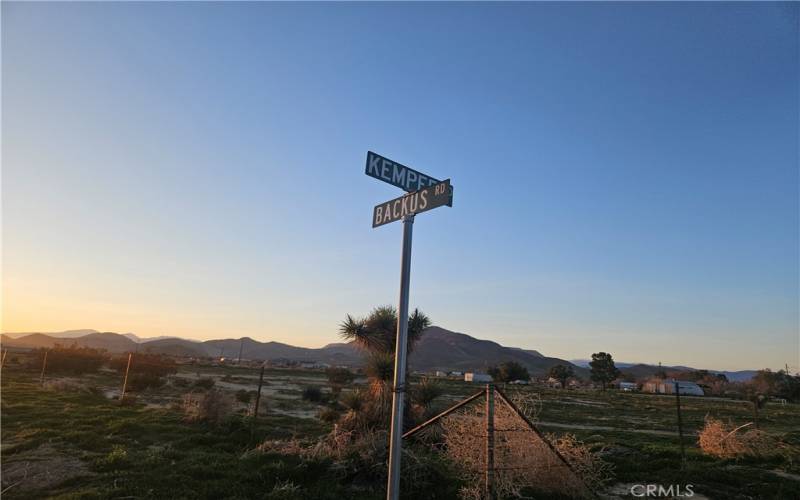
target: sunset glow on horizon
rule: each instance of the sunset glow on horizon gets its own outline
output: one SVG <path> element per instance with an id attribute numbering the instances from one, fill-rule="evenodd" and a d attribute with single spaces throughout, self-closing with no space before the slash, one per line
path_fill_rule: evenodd
<path id="1" fill-rule="evenodd" d="M 245 337 L 313 348 L 340 341 L 338 326 L 347 313 L 362 317 L 375 306 L 397 303 L 401 223 L 372 228 L 373 207 L 404 193 L 363 174 L 368 150 L 455 185 L 455 204 L 415 221 L 410 302 L 442 328 L 564 359 L 587 358 L 596 351 L 612 352 L 616 360 L 725 370 L 800 367 L 800 220 L 798 159 L 800 70 L 797 28 L 800 4 L 725 5 L 521 3 L 512 5 L 367 3 L 7 3 L 2 6 L 2 332 L 49 332 L 83 329 L 202 340 Z M 397 31 L 387 35 L 379 21 L 389 19 Z"/>

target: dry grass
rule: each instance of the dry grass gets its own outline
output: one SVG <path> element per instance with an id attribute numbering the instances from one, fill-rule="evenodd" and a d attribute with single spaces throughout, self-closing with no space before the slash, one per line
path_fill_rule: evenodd
<path id="1" fill-rule="evenodd" d="M 86 464 L 70 454 L 57 450 L 49 444 L 45 444 L 34 449 L 21 452 L 8 457 L 3 456 L 2 481 L 2 496 L 8 492 L 17 493 L 33 490 L 50 488 L 61 483 L 66 480 L 91 474 Z"/>
<path id="2" fill-rule="evenodd" d="M 43 388 L 50 391 L 62 393 L 65 392 L 76 392 L 88 394 L 98 394 L 102 392 L 96 387 L 79 382 L 74 379 L 66 378 L 58 378 L 60 379 L 46 380 L 44 383 Z"/>
<path id="3" fill-rule="evenodd" d="M 185 416 L 185 420 L 189 422 L 204 422 L 214 424 L 219 424 L 233 413 L 234 403 L 234 398 L 229 394 L 219 390 L 211 390 L 203 394 L 188 393 L 184 397 L 182 408 Z"/>
<path id="4" fill-rule="evenodd" d="M 752 428 L 750 423 L 737 427 L 723 422 L 712 417 L 706 417 L 705 425 L 699 434 L 699 445 L 705 454 L 720 458 L 765 457 L 780 455 L 788 448 L 776 438 L 762 431 Z"/>
<path id="5" fill-rule="evenodd" d="M 522 498 L 528 496 L 529 490 L 572 497 L 586 497 L 591 495 L 589 488 L 596 489 L 609 478 L 610 467 L 584 445 L 569 435 L 558 438 L 542 436 L 531 430 L 521 418 L 504 404 L 498 402 L 495 407 L 494 482 L 498 496 L 504 498 Z M 462 499 L 482 498 L 486 464 L 486 438 L 484 405 L 476 403 L 464 410 L 444 418 L 442 424 L 442 442 L 436 446 L 443 450 L 453 462 L 459 464 L 466 485 L 461 491 Z M 525 408 L 532 416 L 538 407 L 534 397 Z M 567 460 L 566 464 L 554 450 Z"/>

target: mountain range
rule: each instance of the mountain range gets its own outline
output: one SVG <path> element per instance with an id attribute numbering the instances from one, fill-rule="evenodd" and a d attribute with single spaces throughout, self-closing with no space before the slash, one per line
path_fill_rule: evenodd
<path id="1" fill-rule="evenodd" d="M 215 357 L 238 358 L 240 350 L 242 359 L 257 360 L 275 360 L 282 359 L 323 363 L 334 365 L 359 366 L 363 363 L 363 353 L 354 343 L 332 343 L 320 348 L 305 348 L 272 341 L 261 342 L 248 337 L 197 341 L 167 336 L 144 339 L 130 333 L 122 334 L 92 330 L 71 330 L 57 333 L 3 333 L 0 338 L 3 347 L 22 348 L 48 348 L 57 345 L 75 345 L 107 350 L 113 354 L 137 351 L 188 357 Z M 566 360 L 544 356 L 539 351 L 504 346 L 492 341 L 480 339 L 434 326 L 427 329 L 409 355 L 410 369 L 421 371 L 472 371 L 485 372 L 491 366 L 506 361 L 515 361 L 526 367 L 532 376 L 542 376 L 553 366 L 558 364 L 571 365 L 577 376 L 586 377 L 589 373 L 587 360 Z M 650 377 L 660 370 L 691 370 L 687 367 L 675 367 L 628 363 L 617 363 L 618 367 L 639 377 Z M 723 372 L 731 380 L 748 380 L 756 371 Z"/>
<path id="2" fill-rule="evenodd" d="M 619 362 L 615 362 L 615 366 L 623 372 L 631 374 L 637 379 L 645 377 L 653 376 L 657 371 L 662 370 L 666 372 L 672 372 L 676 371 L 683 372 L 695 370 L 694 368 L 683 366 L 663 366 L 649 365 L 641 363 Z M 711 373 L 725 375 L 728 380 L 732 382 L 743 382 L 748 381 L 757 374 L 757 370 L 726 371 L 712 370 L 707 370 Z M 573 359 L 569 361 L 575 365 L 588 368 L 590 360 L 584 359 Z"/>

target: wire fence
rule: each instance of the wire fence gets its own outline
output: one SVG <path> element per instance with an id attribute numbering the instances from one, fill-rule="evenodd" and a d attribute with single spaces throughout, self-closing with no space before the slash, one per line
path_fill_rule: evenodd
<path id="1" fill-rule="evenodd" d="M 438 452 L 444 453 L 458 466 L 466 486 L 462 491 L 462 498 L 504 498 L 523 497 L 534 492 L 577 498 L 595 498 L 595 487 L 601 483 L 609 471 L 587 448 L 571 437 L 559 438 L 544 436 L 533 423 L 541 402 L 531 400 L 529 395 L 521 394 L 516 403 L 501 391 L 488 385 L 483 395 L 477 394 L 462 401 L 409 432 L 407 436 L 417 439 Z"/>

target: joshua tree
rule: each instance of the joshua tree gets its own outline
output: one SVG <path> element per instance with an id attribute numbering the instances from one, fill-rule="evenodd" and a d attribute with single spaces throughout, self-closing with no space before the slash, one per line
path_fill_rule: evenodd
<path id="1" fill-rule="evenodd" d="M 340 326 L 340 334 L 346 340 L 355 341 L 358 346 L 370 353 L 387 353 L 393 355 L 396 341 L 397 319 L 397 312 L 393 306 L 382 306 L 376 308 L 365 318 L 357 319 L 348 314 Z M 408 330 L 408 350 L 412 350 L 414 346 L 421 336 L 423 331 L 431 325 L 430 319 L 416 308 L 409 317 Z"/>
<path id="2" fill-rule="evenodd" d="M 353 341 L 366 354 L 366 370 L 370 383 L 369 394 L 364 404 L 359 405 L 358 411 L 363 411 L 370 415 L 365 419 L 350 419 L 359 422 L 366 420 L 376 425 L 383 425 L 387 420 L 391 404 L 392 384 L 397 324 L 397 311 L 391 306 L 376 307 L 366 318 L 355 318 L 348 314 L 340 326 L 340 335 L 346 340 Z M 416 308 L 409 317 L 408 330 L 408 351 L 411 352 L 425 329 L 431 325 L 430 319 Z"/>

